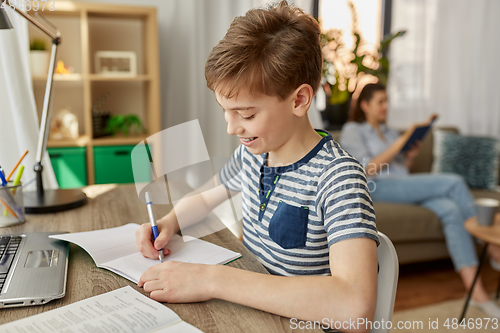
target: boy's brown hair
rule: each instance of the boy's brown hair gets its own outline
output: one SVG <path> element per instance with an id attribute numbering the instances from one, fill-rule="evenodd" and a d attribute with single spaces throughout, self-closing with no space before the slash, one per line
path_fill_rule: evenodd
<path id="1" fill-rule="evenodd" d="M 213 49 L 208 58 L 205 68 L 205 77 L 209 88 L 227 98 L 235 97 L 242 88 L 248 88 L 251 94 L 263 94 L 271 96 L 277 96 L 283 100 L 298 87 L 305 83 L 310 85 L 315 93 L 320 84 L 322 69 L 322 56 L 320 42 L 320 29 L 316 20 L 299 8 L 288 5 L 286 1 L 282 1 L 266 9 L 253 9 L 248 11 L 245 16 L 236 17 L 233 21 L 225 36 Z"/>

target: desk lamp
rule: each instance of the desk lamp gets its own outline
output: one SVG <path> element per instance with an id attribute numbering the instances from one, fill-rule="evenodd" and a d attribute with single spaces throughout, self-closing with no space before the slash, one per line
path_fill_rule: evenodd
<path id="1" fill-rule="evenodd" d="M 12 3 L 8 0 L 0 0 L 0 29 L 13 29 L 12 25 L 3 7 L 9 6 L 35 26 L 52 40 L 52 48 L 43 106 L 41 123 L 37 149 L 36 162 L 34 169 L 36 176 L 36 182 L 37 190 L 30 192 L 24 192 L 24 197 L 25 213 L 30 214 L 49 213 L 62 211 L 82 206 L 87 203 L 87 196 L 80 189 L 70 189 L 44 190 L 43 186 L 42 175 L 43 168 L 42 161 L 43 152 L 45 151 L 47 142 L 49 120 L 51 104 L 53 76 L 56 60 L 57 48 L 61 41 L 59 29 L 54 33 L 49 30 L 30 16 L 20 10 Z"/>

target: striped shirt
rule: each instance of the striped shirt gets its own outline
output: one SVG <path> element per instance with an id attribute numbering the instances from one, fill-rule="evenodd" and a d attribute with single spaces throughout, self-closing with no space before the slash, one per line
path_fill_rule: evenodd
<path id="1" fill-rule="evenodd" d="M 299 275 L 330 275 L 329 256 L 329 247 L 336 242 L 347 239 L 362 237 L 378 240 L 375 218 L 375 214 L 367 185 L 366 176 L 360 163 L 342 149 L 328 132 L 316 130 L 323 138 L 308 154 L 298 161 L 288 166 L 270 167 L 266 165 L 267 154 L 253 155 L 241 144 L 219 173 L 220 181 L 231 191 L 242 191 L 243 239 L 244 245 L 252 251 L 271 274 L 288 276 Z"/>

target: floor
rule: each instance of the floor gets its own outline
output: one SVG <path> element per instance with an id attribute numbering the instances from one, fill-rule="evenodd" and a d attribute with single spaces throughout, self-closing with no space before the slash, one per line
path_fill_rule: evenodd
<path id="1" fill-rule="evenodd" d="M 400 266 L 400 275 L 395 304 L 395 311 L 398 311 L 431 304 L 439 303 L 447 300 L 464 298 L 466 293 L 459 276 L 455 271 L 450 260 L 440 260 L 431 262 L 405 265 Z M 500 277 L 500 272 L 494 270 L 490 267 L 488 259 L 486 259 L 481 271 L 483 281 L 487 290 L 492 293 L 496 293 Z"/>

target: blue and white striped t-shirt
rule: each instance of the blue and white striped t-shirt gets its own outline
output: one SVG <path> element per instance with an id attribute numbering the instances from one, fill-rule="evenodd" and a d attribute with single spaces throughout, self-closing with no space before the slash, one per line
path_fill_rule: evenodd
<path id="1" fill-rule="evenodd" d="M 268 167 L 266 162 L 267 154 L 253 155 L 241 144 L 219 174 L 221 182 L 232 191 L 242 191 L 243 242 L 257 257 L 270 273 L 278 275 L 330 275 L 329 258 L 329 246 L 339 241 L 352 238 L 363 237 L 374 239 L 378 244 L 378 237 L 375 220 L 375 214 L 367 185 L 366 176 L 360 163 L 342 149 L 328 132 L 316 130 L 323 138 L 307 155 L 292 165 L 276 167 Z"/>

